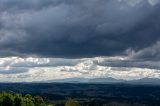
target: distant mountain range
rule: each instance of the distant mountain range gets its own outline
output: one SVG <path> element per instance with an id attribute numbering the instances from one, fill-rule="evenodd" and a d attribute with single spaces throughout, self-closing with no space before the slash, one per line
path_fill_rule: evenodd
<path id="1" fill-rule="evenodd" d="M 54 83 L 52 82 L 61 83 L 89 83 L 104 84 L 108 84 L 117 83 L 132 84 L 145 84 L 156 85 L 160 85 L 160 79 L 156 78 L 145 78 L 134 80 L 128 80 L 116 79 L 109 77 L 107 78 L 95 78 L 91 79 L 87 78 L 69 78 L 63 79 L 53 80 L 43 81 L 46 83 Z"/>

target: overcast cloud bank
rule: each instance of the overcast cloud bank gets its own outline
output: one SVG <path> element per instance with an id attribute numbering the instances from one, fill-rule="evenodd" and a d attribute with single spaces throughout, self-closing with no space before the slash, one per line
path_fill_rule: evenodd
<path id="1" fill-rule="evenodd" d="M 17 0 L 0 0 L 0 77 L 0 81 L 30 81 L 47 80 L 60 78 L 77 77 L 110 77 L 128 79 L 133 79 L 147 77 L 159 78 L 160 62 L 160 13 L 159 14 L 160 6 L 160 0 L 81 0 L 77 1 L 73 0 L 29 0 L 25 1 Z"/>

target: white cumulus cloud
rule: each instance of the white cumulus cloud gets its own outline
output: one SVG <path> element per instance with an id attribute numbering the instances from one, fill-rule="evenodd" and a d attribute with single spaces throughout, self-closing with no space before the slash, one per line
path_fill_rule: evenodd
<path id="1" fill-rule="evenodd" d="M 160 78 L 160 73 L 159 69 L 146 67 L 145 66 L 145 65 L 150 66 L 148 65 L 152 66 L 155 62 L 151 61 L 145 62 L 147 61 L 139 61 L 137 65 L 136 62 L 128 60 L 128 58 L 126 57 L 99 57 L 91 58 L 73 59 L 53 58 L 46 58 L 30 57 L 26 58 L 14 57 L 7 57 L 5 58 L 1 58 L 0 61 L 0 81 L 3 82 L 9 81 L 10 82 L 19 82 L 23 81 L 27 82 L 36 81 L 40 81 L 58 79 L 68 78 L 77 77 L 87 78 L 106 77 L 111 77 L 119 79 L 127 79 L 125 80 L 137 79 L 147 77 L 156 78 Z M 157 64 L 155 65 L 159 66 L 160 62 L 156 62 Z"/>

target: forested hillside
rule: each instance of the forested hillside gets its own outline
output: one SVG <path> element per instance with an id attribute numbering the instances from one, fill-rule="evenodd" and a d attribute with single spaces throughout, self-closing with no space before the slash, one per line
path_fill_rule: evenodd
<path id="1" fill-rule="evenodd" d="M 47 106 L 43 100 L 42 97 L 38 96 L 32 97 L 33 96 L 29 94 L 25 95 L 13 93 L 8 93 L 2 92 L 4 93 L 0 93 L 0 106 Z M 47 105 L 50 106 L 52 105 Z"/>
<path id="2" fill-rule="evenodd" d="M 115 84 L 80 84 L 58 83 L 0 83 L 0 95 L 0 106 L 160 106 L 160 86 L 146 85 L 137 85 Z"/>
<path id="3" fill-rule="evenodd" d="M 55 104 L 53 103 L 45 103 L 42 97 L 38 96 L 34 96 L 34 98 L 32 95 L 28 94 L 25 95 L 13 93 L 11 92 L 9 93 L 3 92 L 1 93 L 0 94 L 0 106 L 55 106 Z M 64 105 L 67 106 L 79 106 L 79 104 L 77 100 L 76 99 L 72 99 L 68 98 L 65 103 Z"/>

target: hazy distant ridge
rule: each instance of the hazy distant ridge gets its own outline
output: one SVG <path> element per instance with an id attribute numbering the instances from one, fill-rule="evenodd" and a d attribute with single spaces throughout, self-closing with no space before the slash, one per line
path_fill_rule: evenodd
<path id="1" fill-rule="evenodd" d="M 160 79 L 156 78 L 144 78 L 135 80 L 131 80 L 127 81 L 129 80 L 116 79 L 109 77 L 107 78 L 95 78 L 91 79 L 87 78 L 70 78 L 55 80 L 49 80 L 44 82 L 50 83 L 54 82 L 61 83 L 120 83 L 135 84 L 151 84 L 160 85 Z"/>

